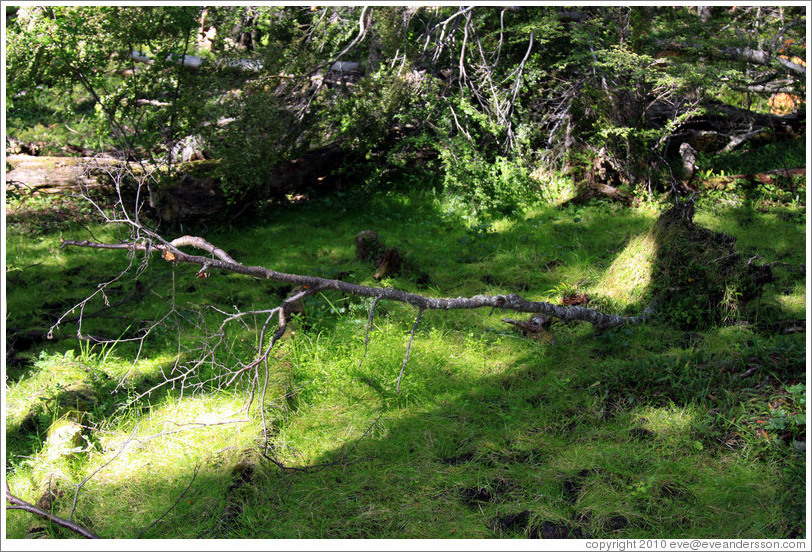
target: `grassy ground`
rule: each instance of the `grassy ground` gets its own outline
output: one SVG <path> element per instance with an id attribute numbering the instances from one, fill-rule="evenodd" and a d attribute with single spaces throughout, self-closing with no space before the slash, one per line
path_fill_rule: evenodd
<path id="1" fill-rule="evenodd" d="M 501 322 L 500 312 L 427 312 L 419 325 L 399 395 L 394 388 L 416 312 L 400 304 L 379 304 L 365 358 L 364 341 L 369 302 L 325 292 L 307 301 L 269 367 L 264 404 L 244 413 L 248 377 L 220 389 L 205 380 L 215 368 L 204 366 L 197 386 L 161 388 L 136 399 L 171 375 L 177 358 L 194 356 L 193 347 L 218 319 L 208 304 L 229 312 L 274 307 L 288 290 L 241 276 L 220 274 L 198 281 L 193 267 L 172 267 L 156 258 L 144 272 L 123 276 L 106 295 L 86 306 L 82 335 L 131 338 L 174 305 L 172 316 L 139 349 L 136 342 L 104 347 L 76 340 L 77 325 L 67 320 L 49 342 L 43 335 L 57 317 L 129 266 L 126 253 L 59 248 L 60 238 L 115 241 L 124 237 L 118 230 L 54 215 L 53 203 L 11 198 L 7 239 L 7 321 L 11 351 L 6 384 L 7 477 L 12 493 L 109 538 L 378 538 L 664 537 L 783 538 L 805 536 L 805 332 L 780 334 L 781 321 L 806 318 L 806 281 L 797 267 L 805 261 L 805 204 L 744 202 L 733 192 L 699 203 L 696 223 L 737 237 L 741 254 L 772 263 L 775 277 L 759 299 L 741 307 L 726 323 L 691 332 L 658 322 L 597 333 L 588 324 L 552 325 L 555 342 L 529 340 Z M 528 298 L 556 302 L 570 292 L 586 293 L 595 308 L 637 314 L 647 305 L 655 246 L 644 238 L 660 213 L 656 204 L 630 209 L 597 202 L 585 207 L 532 206 L 520 217 L 481 224 L 468 218 L 451 201 L 429 195 L 392 194 L 371 200 L 347 195 L 269 211 L 230 226 L 186 228 L 184 233 L 200 233 L 243 263 L 447 297 L 516 292 Z M 377 284 L 372 264 L 354 260 L 353 236 L 369 228 L 406 254 L 407 269 Z M 7 511 L 7 538 L 74 538 L 73 534 L 19 511 Z M 254 320 L 229 336 L 235 358 L 256 340 Z M 54 435 L 72 423 L 79 426 L 67 449 Z"/>

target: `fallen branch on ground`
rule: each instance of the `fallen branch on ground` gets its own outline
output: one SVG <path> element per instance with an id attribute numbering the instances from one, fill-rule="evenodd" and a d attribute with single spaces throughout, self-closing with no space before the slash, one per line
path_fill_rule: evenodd
<path id="1" fill-rule="evenodd" d="M 286 322 L 293 312 L 295 304 L 305 297 L 322 291 L 333 290 L 349 295 L 374 299 L 370 308 L 370 326 L 378 300 L 384 299 L 413 305 L 417 311 L 416 319 L 411 331 L 404 359 L 397 380 L 398 393 L 417 327 L 425 310 L 445 310 L 485 308 L 507 310 L 557 318 L 562 321 L 582 321 L 591 323 L 599 330 L 622 325 L 641 323 L 649 317 L 654 309 L 653 302 L 639 316 L 622 316 L 605 313 L 581 306 L 562 306 L 540 301 L 530 301 L 516 294 L 447 298 L 435 298 L 395 289 L 359 285 L 339 280 L 279 272 L 262 266 L 247 266 L 238 262 L 221 249 L 199 237 L 185 235 L 169 242 L 142 228 L 147 237 L 127 243 L 109 244 L 99 242 L 62 240 L 62 248 L 70 246 L 91 248 L 124 250 L 132 254 L 137 251 L 145 253 L 144 263 L 152 253 L 159 252 L 163 259 L 174 264 L 184 263 L 200 266 L 196 278 L 207 278 L 210 270 L 215 269 L 295 285 L 298 289 L 274 309 L 228 315 L 213 336 L 214 344 L 184 372 L 172 379 L 184 379 L 214 357 L 214 352 L 224 341 L 226 325 L 248 314 L 260 314 L 266 317 L 260 329 L 259 342 L 253 359 L 249 362 L 239 362 L 238 366 L 229 369 L 230 374 L 225 380 L 229 386 L 248 371 L 257 375 L 261 365 L 267 370 L 271 352 L 287 330 Z M 209 256 L 192 255 L 181 251 L 179 247 L 192 247 L 208 252 Z M 276 331 L 268 331 L 274 320 L 278 320 Z M 61 322 L 61 318 L 52 326 L 49 337 Z M 369 338 L 369 327 L 365 342 L 365 356 Z"/>
<path id="2" fill-rule="evenodd" d="M 223 251 L 200 237 L 183 236 L 165 244 L 154 244 L 139 242 L 115 244 L 108 244 L 86 241 L 62 240 L 62 247 L 74 246 L 107 249 L 120 249 L 129 251 L 160 252 L 163 259 L 170 262 L 194 264 L 201 267 L 196 277 L 205 277 L 211 268 L 291 284 L 315 291 L 333 290 L 356 296 L 384 299 L 410 304 L 420 310 L 446 310 L 488 308 L 547 315 L 566 321 L 586 321 L 602 329 L 616 326 L 641 323 L 649 317 L 654 307 L 648 306 L 640 316 L 622 316 L 605 313 L 581 306 L 564 307 L 546 302 L 527 300 L 516 294 L 447 298 L 435 298 L 395 289 L 365 286 L 342 281 L 312 276 L 282 273 L 262 266 L 246 266 L 236 261 Z M 192 246 L 209 252 L 214 258 L 187 254 L 177 248 L 185 246 Z"/>
<path id="3" fill-rule="evenodd" d="M 98 539 L 100 537 L 91 531 L 71 521 L 61 518 L 43 510 L 11 494 L 7 483 L 6 492 L 6 501 L 11 504 L 6 505 L 6 509 L 20 509 L 45 518 L 55 524 L 70 530 L 88 539 Z"/>

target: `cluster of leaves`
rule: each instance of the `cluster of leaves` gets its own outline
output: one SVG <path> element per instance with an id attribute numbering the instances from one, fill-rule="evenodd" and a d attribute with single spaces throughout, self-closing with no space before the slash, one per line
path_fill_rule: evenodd
<path id="1" fill-rule="evenodd" d="M 95 118 L 98 133 L 117 137 L 121 149 L 150 148 L 166 141 L 168 128 L 180 124 L 180 119 L 187 116 L 188 101 L 177 101 L 181 90 L 187 91 L 183 84 L 184 72 L 166 70 L 176 66 L 167 57 L 187 54 L 192 34 L 196 26 L 196 10 L 191 8 L 168 9 L 125 6 L 45 7 L 31 6 L 20 9 L 7 37 L 7 65 L 8 69 L 7 105 L 13 109 L 16 103 L 25 103 L 25 92 L 42 86 L 69 91 L 79 84 L 95 103 Z M 160 110 L 139 109 L 136 99 L 168 99 L 174 97 Z M 131 51 L 138 51 L 155 58 L 155 63 L 137 68 L 130 56 Z M 128 70 L 134 75 L 128 79 L 116 78 L 116 71 Z"/>
<path id="2" fill-rule="evenodd" d="M 491 160 L 465 142 L 454 141 L 441 149 L 441 159 L 443 163 L 444 186 L 447 191 L 458 196 L 470 206 L 471 212 L 481 217 L 515 214 L 533 193 L 533 184 L 528 175 L 527 169 L 521 165 L 521 161 L 499 156 Z"/>

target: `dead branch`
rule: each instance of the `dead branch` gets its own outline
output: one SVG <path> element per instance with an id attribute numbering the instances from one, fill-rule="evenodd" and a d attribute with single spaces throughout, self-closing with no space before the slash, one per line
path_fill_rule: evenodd
<path id="1" fill-rule="evenodd" d="M 39 508 L 11 494 L 10 489 L 6 482 L 6 499 L 9 504 L 5 505 L 7 510 L 14 509 L 19 509 L 45 518 L 55 524 L 70 530 L 88 539 L 99 539 L 100 537 L 91 531 L 73 522 L 54 515 Z"/>
<path id="2" fill-rule="evenodd" d="M 193 484 L 198 474 L 200 469 L 200 465 L 199 464 L 195 466 L 194 472 L 190 481 L 186 488 L 182 491 L 175 501 L 162 515 L 146 528 L 139 532 L 135 539 L 140 539 L 142 535 L 162 520 L 173 509 L 174 509 L 191 487 Z"/>
<path id="3" fill-rule="evenodd" d="M 396 392 L 400 392 L 400 386 L 404 370 L 408 361 L 415 333 L 418 325 L 422 317 L 423 311 L 425 310 L 421 308 L 418 312 L 414 323 L 411 331 L 403 363 L 398 377 L 397 382 Z"/>
<path id="4" fill-rule="evenodd" d="M 321 291 L 332 290 L 348 295 L 372 298 L 365 344 L 365 358 L 375 308 L 379 300 L 383 299 L 410 304 L 419 311 L 410 333 L 403 362 L 397 380 L 396 392 L 400 393 L 400 386 L 419 322 L 425 310 L 446 310 L 486 308 L 508 310 L 558 318 L 563 321 L 584 321 L 593 324 L 599 331 L 609 327 L 644 322 L 654 309 L 653 303 L 637 316 L 621 316 L 604 313 L 581 306 L 560 306 L 545 302 L 529 301 L 516 294 L 447 298 L 434 298 L 401 290 L 366 286 L 330 279 L 304 275 L 282 273 L 263 266 L 246 266 L 236 261 L 221 249 L 196 236 L 184 236 L 168 242 L 156 234 L 139 226 L 141 238 L 126 243 L 110 244 L 86 241 L 63 240 L 62 247 L 72 246 L 105 249 L 127 250 L 132 259 L 135 251 L 144 252 L 144 263 L 152 253 L 160 252 L 163 259 L 176 265 L 182 263 L 201 266 L 197 278 L 213 269 L 296 285 L 300 289 L 274 309 L 227 315 L 213 335 L 209 336 L 209 346 L 204 347 L 199 358 L 188 365 L 173 367 L 174 377 L 165 376 L 164 381 L 133 400 L 137 400 L 163 385 L 179 383 L 183 386 L 205 363 L 214 362 L 216 351 L 222 346 L 227 347 L 225 327 L 233 321 L 241 321 L 246 314 L 265 315 L 259 334 L 258 344 L 249 363 L 238 360 L 237 365 L 226 369 L 228 373 L 215 379 L 230 386 L 245 373 L 253 374 L 249 383 L 252 392 L 245 408 L 250 408 L 260 366 L 264 366 L 267 374 L 271 353 L 287 330 L 287 322 L 293 305 L 305 297 Z M 179 247 L 194 247 L 210 253 L 208 257 L 182 252 Z M 278 319 L 276 330 L 265 340 L 274 318 Z"/>
<path id="5" fill-rule="evenodd" d="M 369 434 L 377 425 L 383 416 L 382 412 L 367 428 L 365 432 L 360 436 L 350 448 L 342 453 L 339 458 L 335 460 L 301 467 L 289 466 L 284 463 L 265 451 L 261 451 L 262 457 L 275 465 L 284 473 L 290 473 L 294 472 L 305 473 L 314 473 L 330 467 L 339 466 L 347 466 L 362 461 L 363 459 L 354 460 L 349 460 L 356 448 Z"/>
<path id="6" fill-rule="evenodd" d="M 434 298 L 401 290 L 366 286 L 342 281 L 312 276 L 282 273 L 262 266 L 246 266 L 233 260 L 216 247 L 199 237 L 185 236 L 164 244 L 152 244 L 141 242 L 110 244 L 86 241 L 63 240 L 61 247 L 69 246 L 151 252 L 160 251 L 163 259 L 169 262 L 193 264 L 208 269 L 217 269 L 259 278 L 301 286 L 305 289 L 332 290 L 355 296 L 383 299 L 410 304 L 421 310 L 446 310 L 489 308 L 548 315 L 566 321 L 585 321 L 601 328 L 640 323 L 646 320 L 651 313 L 651 306 L 637 316 L 622 316 L 604 313 L 589 308 L 577 306 L 565 307 L 539 301 L 530 301 L 515 294 L 489 296 L 477 295 L 472 297 Z M 191 245 L 211 252 L 216 258 L 206 257 L 184 253 L 177 247 Z"/>

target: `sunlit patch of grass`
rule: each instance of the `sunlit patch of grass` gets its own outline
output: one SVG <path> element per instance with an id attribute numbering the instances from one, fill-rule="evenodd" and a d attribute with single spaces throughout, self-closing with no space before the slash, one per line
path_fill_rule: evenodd
<path id="1" fill-rule="evenodd" d="M 185 530 L 176 524 L 187 515 L 205 516 L 204 521 L 213 521 L 218 513 L 211 505 L 221 505 L 224 491 L 230 480 L 229 467 L 244 448 L 257 446 L 262 434 L 261 424 L 256 415 L 245 421 L 245 414 L 237 412 L 244 404 L 245 397 L 222 392 L 181 399 L 170 395 L 134 423 L 128 418 L 116 417 L 120 425 L 103 424 L 94 430 L 87 451 L 79 457 L 50 457 L 46 446 L 28 463 L 29 467 L 16 470 L 9 479 L 21 497 L 36 501 L 38 489 L 30 483 L 56 477 L 69 500 L 85 475 L 98 471 L 83 487 L 78 503 L 82 516 L 94 520 L 93 529 L 105 535 L 132 538 L 136 529 L 146 527 L 162 515 L 190 481 L 190 466 L 200 467 L 193 508 L 184 503 L 172 513 L 176 534 L 194 539 L 203 531 L 199 523 L 186 524 Z M 68 507 L 63 499 L 60 511 Z"/>
<path id="2" fill-rule="evenodd" d="M 177 355 L 167 352 L 162 352 L 143 357 L 134 362 L 128 359 L 120 358 L 116 355 L 111 355 L 105 358 L 104 366 L 104 370 L 107 375 L 119 381 L 122 385 L 126 386 L 128 382 L 153 379 L 159 377 L 164 369 L 170 369 L 175 363 L 177 359 Z"/>
<path id="3" fill-rule="evenodd" d="M 806 309 L 806 286 L 802 283 L 797 283 L 792 288 L 791 293 L 785 294 L 777 294 L 773 299 L 778 303 L 780 307 L 788 316 L 801 319 L 805 317 Z"/>
<path id="4" fill-rule="evenodd" d="M 544 167 L 540 167 L 530 175 L 534 182 L 536 182 L 540 190 L 540 194 L 545 202 L 553 206 L 559 206 L 576 197 L 578 191 L 577 186 L 572 178 L 565 177 L 559 174 L 551 172 Z"/>
<path id="5" fill-rule="evenodd" d="M 730 354 L 734 353 L 741 348 L 742 344 L 753 338 L 755 332 L 753 327 L 748 325 L 735 325 L 711 329 L 704 334 L 703 347 L 706 350 L 715 354 Z"/>
<path id="6" fill-rule="evenodd" d="M 568 479 L 575 488 L 575 506 L 585 519 L 588 530 L 594 534 L 609 537 L 622 535 L 626 538 L 646 537 L 656 533 L 657 538 L 719 538 L 722 534 L 729 538 L 762 538 L 770 533 L 770 521 L 781 517 L 778 509 L 771 503 L 777 492 L 769 483 L 769 471 L 747 469 L 742 463 L 704 456 L 700 459 L 674 453 L 667 448 L 628 444 L 623 449 L 601 447 L 598 454 L 585 453 L 579 465 L 586 467 Z M 754 510 L 761 512 L 763 517 L 756 521 L 750 516 Z"/>
<path id="7" fill-rule="evenodd" d="M 795 263 L 802 263 L 805 256 L 804 240 L 799 240 L 797 236 L 805 234 L 804 216 L 794 219 L 789 219 L 770 212 L 760 213 L 743 224 L 741 217 L 741 212 L 734 208 L 715 208 L 709 207 L 696 210 L 695 223 L 718 232 L 724 232 L 737 238 L 737 250 L 747 253 L 758 253 L 765 261 L 778 260 Z M 802 215 L 806 212 L 804 206 L 790 209 Z M 769 246 L 765 247 L 764 239 L 767 235 L 771 236 Z"/>
<path id="8" fill-rule="evenodd" d="M 596 287 L 596 293 L 609 298 L 622 309 L 634 305 L 639 305 L 648 292 L 652 277 L 654 263 L 657 255 L 657 249 L 655 240 L 651 232 L 647 232 L 631 239 L 622 252 L 618 255 L 604 274 Z"/>
<path id="9" fill-rule="evenodd" d="M 696 407 L 688 406 L 679 407 L 673 405 L 669 407 L 646 407 L 636 410 L 636 422 L 643 428 L 670 442 L 678 443 L 690 435 L 694 425 L 701 414 L 697 413 Z"/>
<path id="10" fill-rule="evenodd" d="M 53 400 L 58 393 L 60 389 L 77 380 L 82 381 L 87 377 L 87 366 L 75 357 L 74 350 L 64 354 L 51 355 L 45 352 L 41 354 L 34 367 L 27 375 L 12 386 L 7 386 L 5 397 L 6 405 L 7 427 L 13 427 L 19 424 L 22 418 L 30 411 L 39 407 L 47 407 L 47 403 Z"/>

